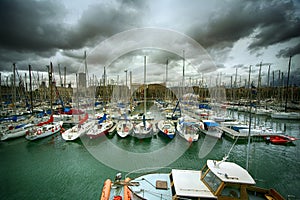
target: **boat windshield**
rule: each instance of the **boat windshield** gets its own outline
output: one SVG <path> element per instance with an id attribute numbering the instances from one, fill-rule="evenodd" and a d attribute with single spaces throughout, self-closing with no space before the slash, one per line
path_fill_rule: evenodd
<path id="1" fill-rule="evenodd" d="M 209 185 L 209 187 L 213 193 L 215 193 L 221 184 L 222 182 L 215 174 L 210 171 L 212 170 L 209 170 L 207 174 L 205 176 L 203 180 L 206 184 L 208 187 Z"/>

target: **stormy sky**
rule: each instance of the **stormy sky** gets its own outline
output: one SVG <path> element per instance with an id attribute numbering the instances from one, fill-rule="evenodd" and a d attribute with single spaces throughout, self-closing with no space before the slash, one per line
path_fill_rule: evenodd
<path id="1" fill-rule="evenodd" d="M 75 74 L 84 70 L 84 51 L 87 55 L 88 73 L 90 77 L 101 78 L 105 67 L 108 79 L 125 83 L 125 70 L 133 72 L 133 82 L 143 82 L 143 76 L 144 56 L 147 56 L 147 82 L 162 82 L 166 80 L 165 70 L 168 59 L 168 81 L 180 82 L 183 72 L 183 56 L 184 60 L 186 81 L 196 81 L 204 78 L 206 81 L 219 78 L 229 86 L 231 76 L 235 76 L 236 69 L 238 73 L 238 79 L 243 84 L 248 75 L 249 66 L 252 65 L 252 77 L 257 79 L 259 63 L 262 63 L 262 76 L 265 81 L 269 65 L 271 71 L 287 73 L 289 56 L 292 56 L 291 71 L 291 83 L 300 85 L 300 0 L 264 0 L 258 1 L 248 0 L 191 0 L 187 1 L 177 0 L 82 0 L 0 0 L 0 68 L 3 82 L 12 74 L 12 63 L 16 63 L 19 74 L 27 73 L 29 63 L 35 73 L 46 77 L 47 65 L 53 63 L 55 76 L 58 80 L 58 65 L 67 70 L 67 82 L 75 86 Z M 200 47 L 195 51 L 193 44 L 186 41 L 196 41 Z M 162 35 L 152 30 L 161 30 Z M 174 37 L 184 36 L 183 40 Z M 206 63 L 208 56 L 210 61 Z"/>

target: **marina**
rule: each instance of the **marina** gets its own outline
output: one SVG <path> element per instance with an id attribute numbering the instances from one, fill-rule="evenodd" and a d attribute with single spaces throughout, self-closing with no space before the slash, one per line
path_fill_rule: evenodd
<path id="1" fill-rule="evenodd" d="M 300 200 L 300 57 L 299 44 L 300 0 L 244 1 L 178 1 L 87 0 L 83 1 L 57 0 L 0 0 L 0 20 L 2 25 L 0 43 L 0 198 L 6 200 L 22 199 L 27 200 L 45 199 L 82 200 L 88 199 L 119 200 Z"/>
<path id="2" fill-rule="evenodd" d="M 26 114 L 13 114 L 24 113 L 25 109 L 12 103 L 13 110 L 9 116 L 6 112 L 1 119 L 1 155 L 8 166 L 2 169 L 3 171 L 20 166 L 24 162 L 28 162 L 23 178 L 23 184 L 27 184 L 26 179 L 30 177 L 28 181 L 36 181 L 33 176 L 48 180 L 52 186 L 57 179 L 61 182 L 60 176 L 67 179 L 66 183 L 72 181 L 74 176 L 94 180 L 93 186 L 83 180 L 86 195 L 94 195 L 90 198 L 112 199 L 133 196 L 137 199 L 168 199 L 197 198 L 222 199 L 224 195 L 231 199 L 231 195 L 240 199 L 256 198 L 281 200 L 286 199 L 296 199 L 300 196 L 295 188 L 300 184 L 296 178 L 290 187 L 290 181 L 280 177 L 279 169 L 288 173 L 287 178 L 294 177 L 299 166 L 299 130 L 300 126 L 297 109 L 291 110 L 286 102 L 284 111 L 278 111 L 280 107 L 276 99 L 266 102 L 254 95 L 249 87 L 243 94 L 251 98 L 246 101 L 241 100 L 227 101 L 221 99 L 226 90 L 223 86 L 218 85 L 212 87 L 176 86 L 170 91 L 163 85 L 146 83 L 146 56 L 144 56 L 144 82 L 134 92 L 132 84 L 125 88 L 125 93 L 131 93 L 131 97 L 117 98 L 121 85 L 106 86 L 104 78 L 104 86 L 86 87 L 86 73 L 81 73 L 82 80 L 76 78 L 77 87 L 73 91 L 73 100 L 66 106 L 55 84 L 50 81 L 47 95 L 50 97 L 49 105 L 45 104 L 41 107 L 31 102 L 37 109 L 33 113 L 33 105 Z M 40 171 L 40 177 L 31 170 L 37 163 L 32 164 L 30 159 L 14 165 L 6 153 L 20 161 L 19 155 L 11 152 L 20 152 L 19 148 L 23 149 L 20 155 L 24 158 L 38 155 L 38 160 L 44 156 L 52 158 L 37 166 L 39 170 L 45 168 L 52 164 L 57 175 L 48 176 Z M 156 190 L 148 194 L 146 185 L 138 178 L 141 171 L 151 178 L 157 169 L 160 175 L 156 174 L 154 180 L 150 185 L 156 185 Z M 15 191 L 9 193 L 5 190 L 2 195 L 4 199 L 12 199 L 21 194 Z M 112 182 L 113 173 L 126 173 L 130 176 L 117 178 Z M 13 176 L 3 179 L 13 181 L 8 185 L 14 184 L 14 174 L 4 172 L 5 176 Z M 35 124 L 24 130 L 19 125 L 23 122 Z M 43 193 L 41 197 L 33 197 L 30 191 L 27 198 L 52 198 Z M 288 163 L 293 170 L 287 169 L 285 164 L 278 168 L 278 163 Z M 220 165 L 230 166 L 236 170 L 220 169 Z M 49 81 L 52 80 L 52 62 L 49 68 Z M 65 158 L 70 159 L 73 164 L 64 166 Z M 207 171 L 198 173 L 202 166 L 208 166 Z M 162 176 L 161 168 L 166 168 L 170 171 Z M 234 188 L 234 193 L 228 192 L 227 185 Z M 62 195 L 53 190 L 49 193 L 54 196 Z M 65 157 L 64 151 L 70 148 L 69 157 Z M 70 184 L 63 184 L 64 190 L 69 190 Z M 11 106 L 0 107 L 8 112 Z M 274 181 L 274 172 L 278 173 L 277 181 Z M 214 182 L 210 176 L 216 176 L 218 181 Z M 53 98 L 59 99 L 61 103 L 54 103 Z M 288 151 L 288 155 L 280 153 L 276 151 Z M 92 162 L 94 167 L 90 169 L 88 162 Z M 263 108 L 271 104 L 267 112 Z M 233 177 L 240 181 L 235 181 L 227 177 Z M 160 194 L 158 198 L 154 198 L 153 194 Z M 44 149 L 42 154 L 38 152 L 40 148 Z M 76 166 L 76 171 L 69 170 Z M 53 87 L 57 90 L 54 96 Z M 210 170 L 214 175 L 208 175 Z M 57 164 L 62 165 L 58 170 Z M 219 176 L 219 172 L 226 177 Z M 86 155 L 79 158 L 82 153 Z M 20 134 L 14 134 L 20 130 Z M 51 157 L 48 152 L 52 152 Z M 160 190 L 165 190 L 162 194 Z"/>
<path id="3" fill-rule="evenodd" d="M 1 157 L 4 161 L 0 168 L 3 179 L 2 185 L 6 185 L 1 192 L 1 199 L 14 199 L 21 195 L 24 199 L 52 198 L 77 199 L 89 197 L 89 199 L 98 199 L 101 194 L 103 184 L 106 179 L 114 176 L 120 171 L 110 167 L 90 152 L 90 148 L 96 147 L 101 144 L 105 146 L 102 140 L 107 138 L 110 145 L 104 148 L 116 146 L 127 151 L 144 154 L 142 158 L 136 163 L 123 158 L 116 163 L 127 166 L 133 166 L 147 171 L 147 165 L 150 173 L 153 166 L 180 169 L 189 169 L 200 170 L 207 159 L 221 159 L 232 149 L 227 159 L 244 167 L 246 166 L 246 153 L 248 146 L 246 140 L 236 140 L 225 135 L 220 139 L 213 139 L 201 133 L 197 142 L 190 143 L 177 134 L 173 139 L 157 134 L 145 139 L 139 139 L 130 135 L 124 138 L 118 136 L 116 132 L 112 135 L 108 135 L 92 140 L 86 137 L 70 142 L 65 141 L 62 137 L 62 133 L 57 133 L 51 136 L 35 141 L 27 141 L 24 137 L 0 142 L 1 152 Z M 287 199 L 298 199 L 300 183 L 298 175 L 300 148 L 297 140 L 287 145 L 276 145 L 252 136 L 250 146 L 249 173 L 253 176 L 258 186 L 263 187 L 274 188 Z M 260 115 L 252 116 L 256 125 L 263 124 L 291 136 L 299 138 L 300 125 L 298 120 L 282 120 Z M 167 165 L 159 158 L 154 160 L 146 154 L 165 148 L 173 144 L 172 150 L 176 152 L 183 148 L 187 148 L 185 152 Z M 227 110 L 228 115 L 242 122 L 248 121 L 249 113 Z M 153 103 L 149 109 L 154 113 L 159 110 Z M 84 188 L 84 192 L 78 192 L 78 187 Z M 205 149 L 206 145 L 212 146 L 211 150 Z M 47 166 L 47 173 L 40 171 Z M 66 130 L 71 126 L 67 124 L 63 126 Z M 111 156 L 115 155 L 114 150 L 110 149 Z M 49 187 L 44 187 L 45 182 L 52 185 Z M 153 160 L 154 164 L 148 164 L 149 159 Z M 39 188 L 40 192 L 36 193 L 34 188 Z M 129 171 L 121 171 L 123 175 Z M 281 171 L 285 172 L 283 176 Z"/>

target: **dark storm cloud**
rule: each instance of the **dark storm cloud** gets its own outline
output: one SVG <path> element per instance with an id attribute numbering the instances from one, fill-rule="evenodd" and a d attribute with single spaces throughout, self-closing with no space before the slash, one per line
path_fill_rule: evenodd
<path id="1" fill-rule="evenodd" d="M 36 1 L 30 0 L 26 1 L 20 0 L 4 0 L 0 2 L 0 53 L 0 67 L 1 71 L 11 71 L 10 65 L 14 62 L 18 63 L 22 66 L 28 62 L 43 61 L 44 57 L 48 59 L 56 54 L 59 49 L 63 49 L 61 55 L 65 56 L 67 60 L 62 62 L 70 63 L 67 59 L 76 57 L 78 60 L 79 56 L 68 50 L 79 49 L 86 46 L 93 46 L 100 41 L 116 33 L 132 28 L 137 24 L 138 19 L 142 18 L 139 11 L 141 4 L 136 4 L 132 1 L 124 1 L 117 6 L 107 5 L 103 3 L 91 6 L 83 13 L 79 21 L 72 25 L 64 23 L 65 16 L 68 12 L 63 5 L 56 1 Z M 43 64 L 49 63 L 49 61 Z"/>
<path id="2" fill-rule="evenodd" d="M 122 4 L 115 6 L 108 4 L 103 3 L 91 6 L 87 10 L 83 12 L 82 16 L 78 22 L 78 24 L 74 27 L 70 33 L 70 42 L 73 46 L 78 48 L 83 46 L 86 44 L 92 46 L 96 43 L 109 37 L 120 32 L 130 29 L 140 27 L 142 26 L 140 21 L 143 17 L 143 13 L 141 12 L 139 7 L 130 2 L 122 2 Z"/>
<path id="3" fill-rule="evenodd" d="M 61 56 L 59 61 L 62 66 L 67 66 L 67 73 L 75 73 L 82 61 L 83 52 L 87 49 L 88 53 L 101 42 L 115 34 L 135 28 L 140 28 L 145 26 L 174 29 L 190 36 L 208 49 L 214 58 L 221 60 L 226 60 L 232 48 L 240 39 L 249 38 L 248 49 L 260 58 L 267 53 L 258 51 L 273 45 L 287 43 L 300 37 L 299 3 L 295 1 L 268 0 L 256 1 L 245 1 L 241 0 L 233 1 L 213 1 L 205 4 L 205 1 L 192 1 L 187 2 L 183 1 L 174 1 L 168 7 L 168 2 L 131 0 L 110 2 L 100 1 L 86 8 L 72 23 L 68 24 L 65 20 L 70 13 L 60 1 L 12 0 L 0 0 L 0 71 L 11 71 L 12 62 L 17 62 L 18 67 L 26 69 L 30 63 L 38 69 L 46 71 L 45 67 L 55 55 Z M 163 52 L 149 54 L 149 62 L 164 66 L 169 57 L 169 69 L 182 67 L 181 55 L 173 55 Z M 300 54 L 300 43 L 295 43 L 292 45 L 280 47 L 274 54 L 279 58 Z M 171 44 L 176 49 L 184 48 L 183 43 L 177 44 Z M 225 64 L 217 64 L 217 68 L 221 69 L 225 68 Z M 100 55 L 99 60 L 104 61 L 107 55 Z M 112 72 L 117 72 L 121 68 L 112 69 Z M 123 59 L 124 63 L 131 63 Z M 123 48 L 116 45 L 115 48 Z M 96 63 L 102 67 L 102 63 Z M 204 69 L 210 69 L 209 65 Z M 247 70 L 250 66 L 245 66 Z"/>
<path id="4" fill-rule="evenodd" d="M 267 7 L 261 11 L 265 11 L 264 16 L 265 21 L 260 24 L 262 25 L 258 27 L 259 33 L 255 36 L 255 40 L 249 47 L 249 49 L 253 49 L 268 46 L 279 43 L 282 43 L 290 40 L 294 38 L 300 37 L 300 21 L 299 16 L 295 16 L 296 8 L 292 1 L 288 2 L 280 1 L 267 4 Z"/>
<path id="5" fill-rule="evenodd" d="M 300 54 L 300 44 L 299 42 L 296 46 L 290 47 L 280 50 L 276 56 L 279 57 L 284 57 L 286 58 L 290 56 L 294 56 L 295 55 Z"/>
<path id="6" fill-rule="evenodd" d="M 299 18 L 295 17 L 296 8 L 292 1 L 233 1 L 231 2 L 227 1 L 225 2 L 220 2 L 219 9 L 212 13 L 208 19 L 207 23 L 203 25 L 191 27 L 188 32 L 199 42 L 207 48 L 219 48 L 232 47 L 239 39 L 253 35 L 255 40 L 247 47 L 251 50 L 269 46 L 273 44 L 281 43 L 300 36 L 300 24 Z"/>
<path id="7" fill-rule="evenodd" d="M 60 6 L 57 2 L 49 1 L 35 1 L 29 0 L 25 1 L 21 0 L 1 0 L 0 3 L 0 44 L 2 48 L 12 49 L 13 50 L 18 49 L 18 51 L 33 51 L 38 54 L 41 51 L 48 51 L 54 48 L 64 47 L 66 39 L 65 33 L 66 29 L 61 22 L 64 17 L 62 13 L 66 12 L 61 4 Z"/>

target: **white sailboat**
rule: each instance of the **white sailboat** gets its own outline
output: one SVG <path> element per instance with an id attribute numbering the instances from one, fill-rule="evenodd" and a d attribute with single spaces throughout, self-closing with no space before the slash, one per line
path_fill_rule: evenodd
<path id="1" fill-rule="evenodd" d="M 26 131 L 27 132 L 34 126 L 36 126 L 32 123 L 29 123 L 25 124 L 19 124 L 18 126 L 11 130 L 7 130 L 1 133 L 1 141 L 2 141 L 14 138 L 22 137 L 26 135 Z"/>
<path id="2" fill-rule="evenodd" d="M 94 122 L 92 126 L 86 133 L 86 134 L 90 139 L 94 139 L 105 135 L 112 131 L 115 127 L 115 123 L 110 119 L 109 118 L 106 113 L 105 113 L 101 119 L 99 120 L 94 120 Z"/>
<path id="3" fill-rule="evenodd" d="M 76 139 L 80 137 L 86 133 L 94 124 L 94 122 L 90 120 L 91 121 L 88 121 L 89 115 L 88 117 L 88 113 L 86 113 L 83 119 L 80 120 L 76 125 L 62 133 L 62 138 L 67 141 L 71 141 Z"/>
<path id="4" fill-rule="evenodd" d="M 130 118 L 126 115 L 128 114 L 124 113 L 123 117 L 118 119 L 116 130 L 117 128 L 117 133 L 121 138 L 125 138 L 126 137 L 132 133 L 133 125 L 133 124 L 130 120 Z"/>
<path id="5" fill-rule="evenodd" d="M 60 132 L 61 128 L 63 124 L 63 121 L 57 122 L 53 122 L 53 115 L 51 115 L 49 120 L 45 122 L 42 122 L 37 125 L 33 127 L 28 131 L 27 130 L 25 138 L 28 140 L 34 140 L 46 137 L 54 134 Z"/>
<path id="6" fill-rule="evenodd" d="M 198 121 L 193 118 L 186 116 L 184 116 L 179 118 L 177 123 L 176 130 L 179 135 L 189 142 L 193 142 L 198 141 L 199 137 L 199 125 Z"/>
<path id="7" fill-rule="evenodd" d="M 299 120 L 300 118 L 300 113 L 296 112 L 287 112 L 288 95 L 287 92 L 288 92 L 289 84 L 290 67 L 291 65 L 291 57 L 289 58 L 288 73 L 287 82 L 286 86 L 285 103 L 285 111 L 283 112 L 273 112 L 271 115 L 272 118 L 279 119 L 284 119 Z"/>
<path id="8" fill-rule="evenodd" d="M 138 138 L 140 139 L 144 138 L 148 138 L 152 136 L 153 132 L 153 124 L 149 121 L 146 120 L 146 97 L 147 99 L 146 90 L 146 55 L 144 58 L 144 112 L 142 122 L 141 122 L 137 124 L 134 123 L 133 128 L 133 136 Z"/>
<path id="9" fill-rule="evenodd" d="M 174 111 L 171 114 L 171 119 L 169 118 L 170 119 L 163 119 L 158 122 L 157 126 L 159 130 L 159 134 L 160 133 L 164 136 L 166 136 L 171 139 L 174 138 L 176 131 L 175 125 L 173 121 L 171 120 L 174 114 L 175 110 L 175 108 L 176 110 L 178 103 L 174 109 L 173 106 L 168 105 L 165 109 L 169 109 Z M 167 88 L 168 74 L 168 61 L 167 59 L 166 66 L 166 86 Z M 167 99 L 165 96 L 165 100 Z M 167 114 L 166 117 L 167 118 Z"/>

